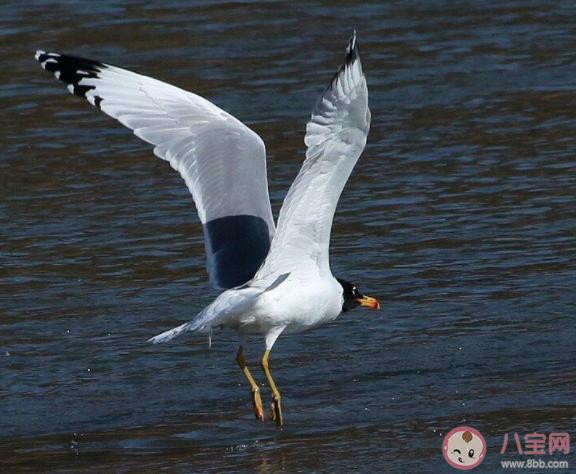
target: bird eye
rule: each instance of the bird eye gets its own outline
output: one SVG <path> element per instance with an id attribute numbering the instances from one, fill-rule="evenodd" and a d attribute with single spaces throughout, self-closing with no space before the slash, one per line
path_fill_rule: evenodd
<path id="1" fill-rule="evenodd" d="M 454 449 L 453 452 L 458 452 L 458 454 L 461 454 L 461 451 L 458 449 Z"/>
<path id="2" fill-rule="evenodd" d="M 470 449 L 468 454 L 471 459 L 474 455 L 474 449 Z"/>

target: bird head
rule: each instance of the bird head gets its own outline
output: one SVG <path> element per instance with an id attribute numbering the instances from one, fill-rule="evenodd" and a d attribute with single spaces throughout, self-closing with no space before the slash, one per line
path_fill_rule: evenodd
<path id="1" fill-rule="evenodd" d="M 367 307 L 373 309 L 380 309 L 379 301 L 374 298 L 361 294 L 355 285 L 349 282 L 339 278 L 337 280 L 343 289 L 343 304 L 342 311 L 345 312 L 355 308 L 355 307 L 360 306 Z"/>

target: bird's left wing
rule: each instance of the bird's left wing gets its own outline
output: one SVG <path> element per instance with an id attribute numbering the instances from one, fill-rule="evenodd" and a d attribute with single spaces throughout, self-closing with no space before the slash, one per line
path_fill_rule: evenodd
<path id="1" fill-rule="evenodd" d="M 319 97 L 307 126 L 305 141 L 308 148 L 303 166 L 285 198 L 278 220 L 277 231 L 273 239 L 270 251 L 264 263 L 255 276 L 255 280 L 276 278 L 279 274 L 295 270 L 306 271 L 311 265 L 323 271 L 329 271 L 329 243 L 333 217 L 339 198 L 352 171 L 365 146 L 371 118 L 368 106 L 368 91 L 360 60 L 355 33 L 347 48 L 345 64 L 340 67 L 326 91 Z"/>
<path id="2" fill-rule="evenodd" d="M 268 253 L 271 238 L 275 230 L 268 192 L 265 145 L 258 135 L 234 117 L 202 97 L 158 80 L 107 64 L 73 56 L 37 51 L 36 58 L 43 67 L 68 85 L 70 92 L 86 99 L 92 104 L 134 131 L 136 136 L 154 145 L 154 153 L 171 164 L 183 177 L 194 199 L 199 216 L 204 228 L 209 277 L 217 288 L 229 288 L 244 284 L 252 278 Z"/>

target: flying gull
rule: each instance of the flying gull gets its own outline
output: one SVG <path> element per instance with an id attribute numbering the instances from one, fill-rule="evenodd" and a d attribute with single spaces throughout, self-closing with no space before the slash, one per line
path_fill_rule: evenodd
<path id="1" fill-rule="evenodd" d="M 279 428 L 283 425 L 281 397 L 269 369 L 269 353 L 279 335 L 299 333 L 332 321 L 340 314 L 358 306 L 379 309 L 378 300 L 361 294 L 355 285 L 332 275 L 329 262 L 329 245 L 332 223 L 338 200 L 347 181 L 365 146 L 370 124 L 367 87 L 354 34 L 347 47 L 345 63 L 338 70 L 327 88 L 317 100 L 306 128 L 306 158 L 284 201 L 275 227 L 268 192 L 265 145 L 261 138 L 237 119 L 202 97 L 157 80 L 97 61 L 42 51 L 36 52 L 36 58 L 45 69 L 67 84 L 71 93 L 85 98 L 93 105 L 134 131 L 136 136 L 154 145 L 154 154 L 169 163 L 184 179 L 193 198 L 204 230 L 208 275 L 214 287 L 224 290 L 214 301 L 187 323 L 152 338 L 153 343 L 166 342 L 186 332 L 211 334 L 214 327 L 234 328 L 240 341 L 236 359 L 251 387 L 254 412 L 259 421 L 265 419 L 259 388 L 244 360 L 243 349 L 249 335 L 263 335 L 266 347 L 261 363 L 272 392 L 271 417 Z"/>

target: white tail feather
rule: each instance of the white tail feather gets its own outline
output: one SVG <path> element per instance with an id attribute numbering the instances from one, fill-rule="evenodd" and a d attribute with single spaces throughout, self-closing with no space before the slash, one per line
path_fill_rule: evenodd
<path id="1" fill-rule="evenodd" d="M 152 338 L 147 342 L 151 342 L 154 344 L 166 342 L 171 340 L 189 329 L 191 323 L 186 323 L 182 325 L 167 331 Z"/>
<path id="2" fill-rule="evenodd" d="M 211 344 L 211 332 L 213 327 L 219 327 L 222 323 L 224 318 L 229 318 L 247 311 L 252 308 L 258 296 L 262 295 L 264 292 L 273 290 L 284 281 L 288 277 L 289 272 L 277 278 L 273 284 L 269 286 L 263 291 L 257 288 L 235 289 L 228 290 L 220 295 L 208 306 L 202 311 L 192 320 L 182 325 L 167 331 L 148 340 L 155 344 L 169 341 L 185 332 L 196 332 L 205 334 L 208 333 Z"/>

